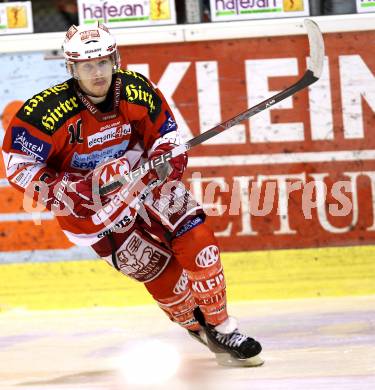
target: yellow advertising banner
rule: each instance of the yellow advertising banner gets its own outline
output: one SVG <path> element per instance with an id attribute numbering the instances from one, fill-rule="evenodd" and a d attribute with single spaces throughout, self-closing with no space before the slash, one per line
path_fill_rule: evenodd
<path id="1" fill-rule="evenodd" d="M 283 0 L 283 8 L 284 12 L 293 12 L 304 11 L 305 9 L 305 7 L 304 0 Z"/>
<path id="2" fill-rule="evenodd" d="M 25 1 L 23 2 L 13 2 L 0 4 L 0 34 L 33 33 L 33 21 L 32 16 L 31 1 Z"/>

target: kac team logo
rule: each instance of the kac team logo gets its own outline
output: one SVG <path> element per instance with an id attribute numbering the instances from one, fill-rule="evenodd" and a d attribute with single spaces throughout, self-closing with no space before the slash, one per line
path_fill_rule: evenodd
<path id="1" fill-rule="evenodd" d="M 177 295 L 180 294 L 184 293 L 187 290 L 188 286 L 188 282 L 189 282 L 187 273 L 185 272 L 187 271 L 183 271 L 180 277 L 173 290 L 173 293 Z"/>
<path id="2" fill-rule="evenodd" d="M 211 266 L 216 263 L 219 259 L 219 249 L 216 245 L 211 245 L 206 247 L 196 256 L 196 263 L 199 267 L 203 268 L 207 268 Z"/>

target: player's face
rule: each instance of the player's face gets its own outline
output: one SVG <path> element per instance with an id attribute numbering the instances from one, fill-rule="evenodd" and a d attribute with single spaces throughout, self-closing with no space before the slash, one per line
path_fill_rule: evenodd
<path id="1" fill-rule="evenodd" d="M 107 57 L 108 58 L 95 59 L 87 61 L 79 62 L 75 64 L 75 73 L 77 77 L 80 86 L 84 92 L 91 96 L 100 97 L 104 96 L 107 94 L 111 84 L 112 78 L 113 66 L 111 58 Z"/>

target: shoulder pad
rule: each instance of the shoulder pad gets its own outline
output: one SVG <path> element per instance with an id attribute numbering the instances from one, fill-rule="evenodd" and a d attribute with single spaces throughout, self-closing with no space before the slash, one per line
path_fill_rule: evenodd
<path id="1" fill-rule="evenodd" d="M 148 109 L 148 113 L 153 123 L 161 112 L 162 101 L 161 97 L 157 94 L 155 89 L 151 82 L 146 77 L 139 73 L 129 70 L 120 69 L 118 72 L 121 78 L 123 86 L 122 89 L 121 98 L 131 103 L 140 105 L 145 107 Z"/>
<path id="2" fill-rule="evenodd" d="M 73 84 L 73 78 L 42 91 L 26 101 L 16 115 L 21 120 L 32 125 L 44 133 L 51 135 L 57 130 L 70 118 L 84 109 L 83 105 L 75 94 Z"/>

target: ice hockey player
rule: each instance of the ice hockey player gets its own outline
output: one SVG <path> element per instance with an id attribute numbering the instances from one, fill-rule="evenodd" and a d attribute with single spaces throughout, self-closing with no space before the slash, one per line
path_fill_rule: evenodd
<path id="1" fill-rule="evenodd" d="M 161 92 L 153 83 L 141 74 L 121 68 L 119 54 L 114 37 L 104 25 L 73 26 L 67 31 L 63 46 L 67 69 L 72 77 L 66 81 L 40 92 L 25 102 L 8 126 L 3 145 L 3 153 L 8 180 L 16 188 L 54 212 L 62 229 L 70 241 L 78 245 L 91 246 L 97 254 L 120 272 L 142 282 L 153 298 L 170 319 L 185 328 L 194 337 L 215 353 L 220 364 L 255 366 L 263 363 L 260 354 L 262 347 L 257 341 L 239 332 L 236 320 L 227 314 L 225 282 L 218 244 L 206 222 L 204 212 L 181 182 L 188 158 L 185 153 L 171 160 L 167 168 L 156 170 L 141 177 L 136 184 L 130 184 L 101 197 L 93 189 L 108 182 L 117 175 L 126 173 L 148 159 L 154 159 L 175 147 L 179 142 L 177 126 L 172 112 Z M 142 198 L 146 186 L 157 179 L 163 184 Z"/>

